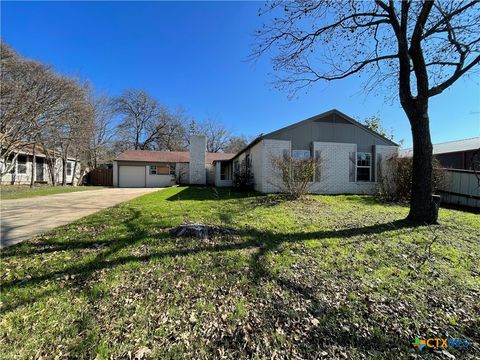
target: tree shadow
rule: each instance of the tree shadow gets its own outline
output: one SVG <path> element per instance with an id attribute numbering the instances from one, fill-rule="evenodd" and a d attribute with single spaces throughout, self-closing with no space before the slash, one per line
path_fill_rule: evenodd
<path id="1" fill-rule="evenodd" d="M 105 249 L 101 249 L 93 259 L 81 264 L 73 264 L 65 268 L 23 278 L 4 282 L 1 287 L 4 291 L 38 284 L 48 281 L 54 281 L 60 277 L 68 275 L 76 280 L 70 282 L 70 286 L 79 286 L 87 281 L 94 273 L 126 264 L 132 262 L 138 262 L 142 263 L 169 257 L 181 257 L 204 252 L 215 253 L 227 251 L 260 248 L 260 252 L 252 257 L 252 265 L 259 262 L 259 256 L 265 255 L 269 251 L 275 251 L 282 243 L 293 243 L 311 239 L 322 240 L 337 240 L 363 234 L 377 234 L 409 227 L 417 226 L 416 224 L 403 220 L 349 229 L 299 232 L 293 233 L 278 233 L 270 231 L 262 231 L 251 228 L 246 228 L 236 231 L 239 238 L 245 241 L 205 245 L 201 242 L 199 246 L 182 248 L 161 252 L 153 252 L 143 255 L 118 255 L 119 252 L 146 239 L 150 234 L 144 227 L 140 227 L 135 222 L 140 218 L 139 210 L 129 209 L 130 217 L 123 221 L 127 227 L 127 236 L 121 239 L 114 239 L 102 243 L 109 245 Z M 12 311 L 19 306 L 35 301 L 42 297 L 37 294 L 28 301 L 19 302 L 10 305 L 6 304 L 3 308 L 4 312 Z M 84 249 L 91 246 L 94 250 L 97 243 L 86 244 L 73 242 L 65 245 L 64 249 Z M 263 277 L 262 267 L 252 266 L 252 271 L 257 274 L 256 278 Z M 156 235 L 158 239 L 171 240 L 167 231 Z M 22 254 L 23 248 L 18 248 L 7 256 L 17 256 Z M 359 242 L 358 238 L 350 241 Z"/>
<path id="2" fill-rule="evenodd" d="M 216 200 L 237 199 L 246 198 L 267 196 L 268 195 L 253 191 L 248 192 L 246 191 L 240 191 L 230 187 L 218 187 L 196 186 L 190 186 L 184 188 L 180 191 L 166 199 L 168 201 L 182 201 L 186 200 L 193 201 Z"/>

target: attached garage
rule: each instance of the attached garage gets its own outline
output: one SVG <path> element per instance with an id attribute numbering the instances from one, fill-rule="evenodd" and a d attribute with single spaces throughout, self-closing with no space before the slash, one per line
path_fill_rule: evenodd
<path id="1" fill-rule="evenodd" d="M 113 187 L 130 187 L 134 188 L 145 187 L 155 188 L 172 186 L 176 184 L 190 184 L 190 152 L 162 151 L 132 150 L 128 150 L 118 156 L 118 157 L 113 163 Z M 199 167 L 204 169 L 209 184 L 214 184 L 214 171 L 213 162 L 217 160 L 226 160 L 232 157 L 234 154 L 214 153 L 209 153 L 205 152 L 196 156 L 197 160 L 203 165 Z"/>
<path id="2" fill-rule="evenodd" d="M 118 168 L 119 187 L 132 187 L 130 188 L 146 187 L 146 166 L 140 166 L 120 165 Z"/>

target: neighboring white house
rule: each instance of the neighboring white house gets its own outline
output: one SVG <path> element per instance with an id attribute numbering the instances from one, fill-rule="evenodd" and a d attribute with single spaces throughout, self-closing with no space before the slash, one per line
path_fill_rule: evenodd
<path id="1" fill-rule="evenodd" d="M 35 166 L 33 166 L 33 152 L 30 147 L 25 147 L 18 152 L 18 156 L 14 159 L 16 154 L 12 154 L 5 165 L 0 159 L 0 166 L 2 170 L 10 166 L 11 162 L 15 162 L 11 171 L 3 175 L 0 180 L 0 184 L 30 184 L 32 177 L 32 166 L 33 168 L 33 175 L 36 183 L 40 183 L 47 184 L 52 182 L 50 170 L 47 157 L 44 151 L 37 149 L 35 156 Z M 80 162 L 72 157 L 68 157 L 66 165 L 66 181 L 68 185 L 74 183 L 80 178 Z M 55 164 L 54 169 L 55 179 L 57 183 L 62 182 L 63 172 L 62 160 L 57 157 L 49 156 L 54 159 Z"/>
<path id="2" fill-rule="evenodd" d="M 272 159 L 287 154 L 297 158 L 315 157 L 320 159 L 322 169 L 311 184 L 310 191 L 314 193 L 372 193 L 375 189 L 379 170 L 383 163 L 382 159 L 398 153 L 398 145 L 390 140 L 364 126 L 353 119 L 337 110 L 332 110 L 259 137 L 237 154 L 215 154 L 206 152 L 206 137 L 198 134 L 191 139 L 190 152 L 127 151 L 119 156 L 114 163 L 113 186 L 128 187 L 144 187 L 167 186 L 177 183 L 184 184 L 209 184 L 219 186 L 232 186 L 235 174 L 241 169 L 247 169 L 251 176 L 255 190 L 262 192 L 281 192 L 280 175 L 272 164 Z"/>

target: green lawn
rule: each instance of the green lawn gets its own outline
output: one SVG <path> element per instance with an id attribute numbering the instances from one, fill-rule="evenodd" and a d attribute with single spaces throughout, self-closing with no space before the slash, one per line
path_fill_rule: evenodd
<path id="1" fill-rule="evenodd" d="M 445 357 L 476 358 L 480 357 L 480 221 L 478 215 L 452 210 L 440 210 L 441 225 L 416 227 L 402 220 L 409 210 L 403 206 L 382 204 L 367 196 L 312 196 L 300 201 L 285 201 L 279 196 L 238 193 L 225 189 L 176 187 L 143 196 L 119 206 L 105 210 L 28 242 L 3 250 L 1 267 L 2 303 L 0 330 L 0 353 L 3 358 L 74 358 L 97 359 L 138 357 L 155 358 L 256 358 L 401 359 L 416 355 L 411 345 L 416 337 L 466 337 L 471 344 L 467 350 L 448 349 L 448 353 L 422 351 L 421 358 Z M 191 221 L 218 225 L 232 230 L 208 239 L 171 238 L 168 228 Z"/>
<path id="2" fill-rule="evenodd" d="M 61 186 L 39 185 L 32 188 L 28 185 L 2 185 L 0 191 L 1 199 L 12 199 L 25 198 L 37 196 L 53 195 L 53 194 L 83 191 L 93 190 L 105 188 L 100 186 Z"/>

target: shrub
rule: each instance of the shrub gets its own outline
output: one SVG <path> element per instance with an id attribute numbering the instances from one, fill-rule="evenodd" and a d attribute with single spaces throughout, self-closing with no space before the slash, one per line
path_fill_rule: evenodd
<path id="1" fill-rule="evenodd" d="M 254 187 L 254 179 L 253 174 L 251 170 L 250 164 L 248 164 L 244 159 L 240 163 L 236 163 L 234 167 L 233 175 L 233 179 L 232 183 L 234 187 L 240 190 L 252 190 Z"/>
<path id="2" fill-rule="evenodd" d="M 279 179 L 278 183 L 273 185 L 278 187 L 281 191 L 287 194 L 290 198 L 295 199 L 302 197 L 309 192 L 311 184 L 314 180 L 314 177 L 320 177 L 320 159 L 315 158 L 303 159 L 297 159 L 287 155 L 280 157 L 272 157 L 272 165 L 274 170 L 277 174 Z"/>
<path id="3" fill-rule="evenodd" d="M 380 166 L 378 174 L 378 184 L 377 195 L 384 200 L 395 201 L 410 201 L 411 193 L 413 166 L 413 159 L 410 157 L 400 157 L 396 155 L 385 160 L 386 162 L 385 166 Z M 443 187 L 447 180 L 445 171 L 442 168 L 438 160 L 434 159 L 432 163 L 433 168 L 432 185 L 434 194 L 438 190 Z"/>

